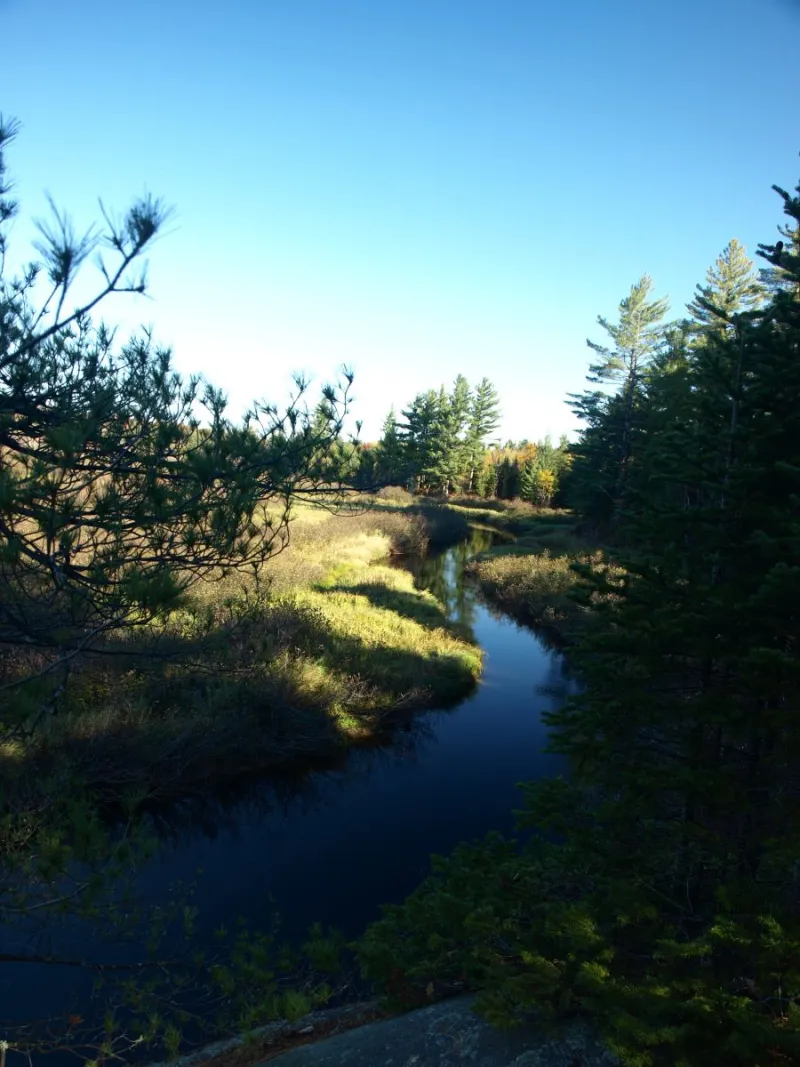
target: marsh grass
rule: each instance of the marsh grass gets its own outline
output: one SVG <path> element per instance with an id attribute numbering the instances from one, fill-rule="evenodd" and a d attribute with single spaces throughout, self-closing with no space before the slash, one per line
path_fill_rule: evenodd
<path id="1" fill-rule="evenodd" d="M 489 507 L 478 509 L 462 501 L 455 501 L 448 505 L 458 511 L 468 510 L 491 528 L 512 535 L 508 543 L 495 546 L 469 563 L 467 569 L 478 581 L 482 592 L 487 599 L 521 622 L 541 630 L 555 643 L 563 646 L 572 643 L 591 619 L 594 600 L 574 597 L 581 578 L 573 567 L 577 563 L 589 564 L 593 569 L 605 569 L 621 575 L 604 549 L 589 544 L 576 532 L 574 516 L 569 511 L 539 508 L 523 502 L 492 501 Z"/>
<path id="2" fill-rule="evenodd" d="M 415 588 L 411 574 L 385 563 L 393 555 L 425 552 L 430 521 L 418 511 L 392 504 L 391 510 L 356 507 L 335 513 L 314 509 L 298 509 L 288 546 L 270 562 L 267 573 L 229 577 L 199 584 L 151 649 L 144 633 L 109 657 L 94 659 L 74 674 L 61 713 L 49 720 L 20 766 L 68 767 L 112 803 L 126 792 L 141 798 L 174 796 L 199 784 L 324 755 L 348 745 L 383 743 L 412 711 L 455 703 L 472 689 L 481 671 L 481 653 L 466 633 L 448 622 L 441 606 L 431 594 Z"/>

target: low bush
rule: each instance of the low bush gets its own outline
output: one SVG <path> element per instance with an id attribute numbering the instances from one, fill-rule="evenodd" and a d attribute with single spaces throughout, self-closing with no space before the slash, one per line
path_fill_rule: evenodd
<path id="1" fill-rule="evenodd" d="M 410 505 L 414 503 L 414 495 L 401 486 L 393 485 L 382 487 L 375 495 L 380 501 L 389 501 L 405 505 Z"/>

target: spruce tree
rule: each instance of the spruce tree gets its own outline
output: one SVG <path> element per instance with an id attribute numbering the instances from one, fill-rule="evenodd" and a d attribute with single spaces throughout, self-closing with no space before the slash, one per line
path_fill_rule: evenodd
<path id="1" fill-rule="evenodd" d="M 408 465 L 409 475 L 413 480 L 416 492 L 428 492 L 435 488 L 438 476 L 439 449 L 441 438 L 440 408 L 439 395 L 433 390 L 429 390 L 416 396 L 407 410 L 401 412 L 404 422 L 400 423 L 399 430 Z"/>

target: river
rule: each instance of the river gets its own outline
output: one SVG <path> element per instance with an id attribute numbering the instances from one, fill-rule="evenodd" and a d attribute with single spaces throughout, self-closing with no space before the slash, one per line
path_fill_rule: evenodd
<path id="1" fill-rule="evenodd" d="M 564 763 L 545 751 L 546 731 L 540 716 L 573 689 L 561 658 L 532 632 L 484 604 L 463 569 L 467 558 L 490 545 L 493 534 L 475 528 L 463 543 L 403 564 L 413 571 L 418 585 L 432 590 L 445 606 L 449 617 L 468 626 L 486 654 L 484 674 L 475 692 L 455 708 L 419 714 L 398 743 L 388 748 L 350 751 L 338 766 L 254 782 L 221 796 L 195 798 L 174 805 L 155 819 L 161 847 L 136 875 L 135 887 L 145 904 L 160 904 L 180 890 L 175 886 L 193 884 L 193 903 L 198 910 L 197 934 L 204 943 L 215 929 L 242 916 L 251 927 L 264 926 L 273 910 L 281 915 L 283 933 L 293 941 L 315 921 L 336 926 L 352 937 L 380 914 L 381 903 L 400 901 L 428 873 L 430 854 L 449 852 L 460 840 L 478 838 L 490 830 L 513 831 L 513 810 L 520 802 L 517 782 L 560 773 Z M 77 975 L 54 975 L 50 969 L 33 966 L 15 977 L 14 989 L 0 985 L 6 1016 L 28 1015 L 36 1003 L 61 1001 L 67 988 L 75 994 L 84 983 Z"/>

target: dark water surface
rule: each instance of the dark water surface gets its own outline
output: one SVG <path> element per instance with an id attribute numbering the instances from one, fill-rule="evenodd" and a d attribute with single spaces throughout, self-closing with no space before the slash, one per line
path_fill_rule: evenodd
<path id="1" fill-rule="evenodd" d="M 419 585 L 431 589 L 446 607 L 449 617 L 468 626 L 486 653 L 484 675 L 475 693 L 454 709 L 420 714 L 394 747 L 350 752 L 338 768 L 255 782 L 224 797 L 192 799 L 159 814 L 157 824 L 162 846 L 137 875 L 136 886 L 146 904 L 158 904 L 173 895 L 175 883 L 194 883 L 194 905 L 198 908 L 197 933 L 204 942 L 216 928 L 241 916 L 253 927 L 265 924 L 273 910 L 281 914 L 283 934 L 293 939 L 318 920 L 355 935 L 380 914 L 380 903 L 400 901 L 428 873 L 430 853 L 448 853 L 460 840 L 478 838 L 490 830 L 513 831 L 512 809 L 520 804 L 516 782 L 561 773 L 563 762 L 543 752 L 547 736 L 539 715 L 562 700 L 572 687 L 559 654 L 548 649 L 535 634 L 481 603 L 463 568 L 468 557 L 489 546 L 493 534 L 474 529 L 467 542 L 408 564 Z M 1 988 L 8 1015 L 28 1015 L 36 986 L 52 1005 L 57 987 L 76 980 L 34 966 L 13 989 Z"/>
<path id="2" fill-rule="evenodd" d="M 270 895 L 287 935 L 303 932 L 315 920 L 336 925 L 352 936 L 379 914 L 380 903 L 401 900 L 429 870 L 429 854 L 447 852 L 461 840 L 480 837 L 490 830 L 512 831 L 514 807 L 519 805 L 518 781 L 559 773 L 563 764 L 555 757 L 542 752 L 547 737 L 539 713 L 561 699 L 570 685 L 560 655 L 547 649 L 535 634 L 482 604 L 462 569 L 469 556 L 489 546 L 491 534 L 475 529 L 467 542 L 411 564 L 418 585 L 431 589 L 445 605 L 449 616 L 468 625 L 486 654 L 484 676 L 474 695 L 452 710 L 420 714 L 406 742 L 396 747 L 350 753 L 343 769 L 311 774 L 293 797 L 291 784 L 281 789 L 266 780 L 243 800 L 201 807 L 195 819 L 179 820 L 180 830 L 141 874 L 140 889 L 153 901 L 171 881 L 192 879 L 197 868 L 195 900 L 203 925 L 218 926 L 241 914 L 254 924 L 268 913 Z"/>

